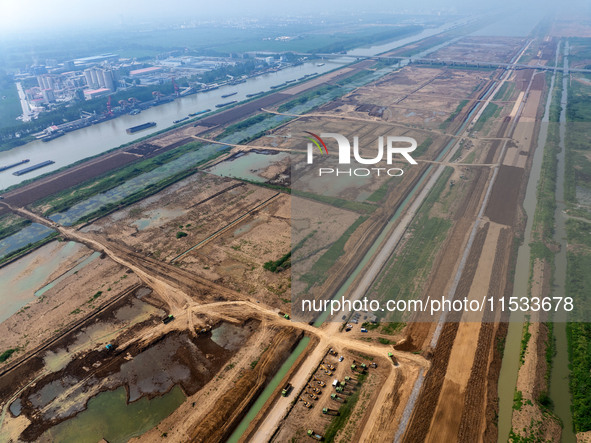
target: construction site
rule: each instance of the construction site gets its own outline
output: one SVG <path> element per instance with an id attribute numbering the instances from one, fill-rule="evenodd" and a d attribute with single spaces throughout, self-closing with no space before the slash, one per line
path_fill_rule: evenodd
<path id="1" fill-rule="evenodd" d="M 428 54 L 429 59 L 506 63 L 501 69 L 433 63 L 386 64 L 383 59 L 398 57 L 404 48 L 369 58 L 266 97 L 242 110 L 235 108 L 89 161 L 99 168 L 83 181 L 84 163 L 29 187 L 10 191 L 0 203 L 1 213 L 52 229 L 53 240 L 1 265 L 0 282 L 15 289 L 7 298 L 7 315 L 0 324 L 0 351 L 13 350 L 0 364 L 1 441 L 146 441 L 237 442 L 336 441 L 341 442 L 506 441 L 505 431 L 525 437 L 530 421 L 540 421 L 541 441 L 559 441 L 561 430 L 556 417 L 535 406 L 516 411 L 499 400 L 499 378 L 508 325 L 499 301 L 513 293 L 517 248 L 524 240 L 528 215 L 522 207 L 532 172 L 543 117 L 549 106 L 557 73 L 534 68 L 557 63 L 561 36 L 455 38 Z M 228 148 L 214 157 L 204 155 L 192 171 L 148 196 L 126 203 L 94 202 L 92 217 L 74 219 L 72 209 L 52 210 L 112 170 L 193 144 Z M 308 133 L 338 133 L 350 140 L 358 136 L 360 156 L 371 158 L 379 137 L 391 134 L 416 139 L 415 166 L 399 158 L 390 166 L 383 160 L 374 167 L 403 167 L 400 177 L 369 176 L 337 183 L 329 177 L 308 176 L 304 170 Z M 302 311 L 301 297 L 317 300 L 370 298 L 377 301 L 442 299 L 493 300 L 488 311 L 445 314 L 339 311 L 335 314 Z M 517 389 L 533 401 L 543 388 L 545 327 L 537 325 L 521 364 L 531 376 L 520 375 Z M 374 77 L 302 112 L 285 104 L 319 88 L 336 87 L 359 73 Z M 253 125 L 279 118 L 273 128 L 253 129 L 247 142 L 228 141 L 228 127 L 249 117 Z M 537 263 L 534 292 L 548 293 L 550 278 Z M 329 167 L 338 154 L 331 145 L 324 156 L 316 155 L 314 167 Z"/>

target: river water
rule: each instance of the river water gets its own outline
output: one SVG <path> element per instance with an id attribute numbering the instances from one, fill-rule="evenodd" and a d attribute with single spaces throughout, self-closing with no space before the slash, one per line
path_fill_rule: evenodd
<path id="1" fill-rule="evenodd" d="M 30 165 L 47 160 L 54 160 L 54 164 L 21 176 L 13 176 L 13 169 L 0 173 L 0 190 L 28 179 L 42 175 L 75 162 L 101 153 L 173 125 L 173 121 L 193 113 L 209 109 L 216 110 L 215 105 L 232 100 L 241 101 L 247 99 L 246 95 L 269 90 L 273 86 L 311 74 L 328 72 L 353 61 L 355 57 L 376 55 L 452 29 L 467 23 L 470 19 L 463 19 L 424 30 L 420 33 L 401 39 L 382 44 L 352 50 L 342 57 L 325 60 L 322 66 L 314 62 L 308 62 L 301 65 L 284 69 L 280 71 L 251 78 L 244 83 L 232 86 L 224 86 L 212 91 L 190 95 L 162 105 L 147 109 L 137 116 L 126 115 L 92 126 L 68 133 L 64 136 L 45 143 L 41 141 L 35 141 L 8 151 L 0 151 L 0 166 L 10 164 L 25 159 L 31 159 Z M 126 128 L 150 121 L 156 122 L 157 126 L 131 135 L 126 133 Z M 234 96 L 223 99 L 221 96 L 233 92 L 238 92 Z"/>
<path id="2" fill-rule="evenodd" d="M 528 217 L 523 242 L 518 251 L 513 296 L 526 296 L 529 282 L 530 252 L 529 244 L 537 199 L 536 195 L 541 169 L 544 145 L 546 141 L 552 93 L 556 76 L 553 76 L 543 118 L 523 206 Z M 511 321 L 508 326 L 498 391 L 499 397 L 498 442 L 507 442 L 511 426 L 513 399 L 519 368 L 519 360 L 523 322 Z M 556 340 L 557 354 L 554 359 L 550 383 L 550 396 L 554 403 L 554 412 L 564 423 L 562 442 L 575 441 L 572 429 L 572 418 L 570 410 L 570 399 L 568 381 L 568 361 L 565 323 L 554 323 L 554 335 Z M 566 74 L 563 78 L 563 88 L 561 100 L 562 111 L 560 115 L 560 145 L 562 149 L 559 155 L 556 194 L 557 205 L 555 215 L 555 241 L 563 246 L 555 258 L 553 296 L 564 296 L 564 285 L 566 273 L 566 245 L 563 241 L 566 237 L 564 218 L 561 213 L 565 206 L 562 201 L 564 178 L 564 137 L 566 116 L 568 77 Z M 565 49 L 564 68 L 568 69 L 568 44 Z M 558 64 L 558 54 L 555 62 Z"/>
<path id="3" fill-rule="evenodd" d="M 554 241 L 562 246 L 555 256 L 555 267 L 552 297 L 565 297 L 566 272 L 567 264 L 566 224 L 564 196 L 565 162 L 565 148 L 566 114 L 569 82 L 568 67 L 569 43 L 565 44 L 564 66 L 559 133 L 559 143 L 560 151 L 558 155 L 556 190 L 555 195 L 556 199 Z M 554 319 L 554 333 L 556 348 L 556 354 L 553 361 L 549 394 L 553 402 L 553 411 L 561 420 L 563 424 L 562 442 L 572 442 L 576 441 L 572 426 L 571 400 L 568 377 L 569 373 L 568 346 L 566 332 L 566 316 L 564 312 L 559 312 Z"/>
<path id="4" fill-rule="evenodd" d="M 54 164 L 21 176 L 15 176 L 11 173 L 18 168 L 8 170 L 0 173 L 0 190 L 10 186 L 60 168 L 85 158 L 96 155 L 163 129 L 173 125 L 173 121 L 185 117 L 189 114 L 209 109 L 216 110 L 215 105 L 233 100 L 241 101 L 248 99 L 245 95 L 270 90 L 271 86 L 278 85 L 290 80 L 295 80 L 309 74 L 327 72 L 352 61 L 351 57 L 341 57 L 335 60 L 327 60 L 323 66 L 310 62 L 304 64 L 248 79 L 246 83 L 230 86 L 223 86 L 216 90 L 190 95 L 159 106 L 150 108 L 137 115 L 126 115 L 72 132 L 49 142 L 35 141 L 8 151 L 0 152 L 0 166 L 10 164 L 27 158 L 31 160 L 30 164 L 34 164 L 47 160 L 54 160 Z M 132 134 L 126 134 L 126 128 L 150 121 L 156 122 L 157 126 Z M 226 98 L 220 97 L 231 92 L 238 92 L 234 96 Z"/>

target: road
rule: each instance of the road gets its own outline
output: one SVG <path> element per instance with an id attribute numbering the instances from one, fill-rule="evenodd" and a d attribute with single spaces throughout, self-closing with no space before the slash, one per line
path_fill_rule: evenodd
<path id="1" fill-rule="evenodd" d="M 17 82 L 16 85 L 23 114 L 22 115 L 22 121 L 27 122 L 31 121 L 33 113 L 31 112 L 29 104 L 27 100 L 26 95 L 20 82 Z"/>

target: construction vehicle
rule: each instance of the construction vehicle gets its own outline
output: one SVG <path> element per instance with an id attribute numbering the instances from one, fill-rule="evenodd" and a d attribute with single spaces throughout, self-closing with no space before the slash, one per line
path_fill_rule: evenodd
<path id="1" fill-rule="evenodd" d="M 116 347 L 112 344 L 110 343 L 106 345 L 105 348 L 108 351 L 113 351 L 115 348 Z"/>
<path id="2" fill-rule="evenodd" d="M 323 362 L 326 366 L 327 368 L 328 366 L 328 369 L 333 371 L 335 370 L 335 366 L 331 364 L 329 364 L 325 362 Z"/>
<path id="3" fill-rule="evenodd" d="M 289 383 L 287 383 L 282 390 L 281 394 L 283 397 L 287 397 L 290 393 L 293 388 L 293 386 Z"/>
<path id="4" fill-rule="evenodd" d="M 334 409 L 328 408 L 323 408 L 322 413 L 326 415 L 332 415 L 336 416 L 340 415 L 339 411 Z"/>
<path id="5" fill-rule="evenodd" d="M 388 356 L 392 361 L 395 366 L 398 366 L 398 362 L 395 356 L 390 352 L 389 351 Z"/>
<path id="6" fill-rule="evenodd" d="M 302 402 L 304 406 L 305 407 L 309 409 L 313 407 L 313 404 L 301 398 L 299 398 L 298 401 Z"/>
<path id="7" fill-rule="evenodd" d="M 361 374 L 365 373 L 365 369 L 363 367 L 353 364 L 352 366 L 351 364 L 351 369 L 356 372 L 363 373 Z"/>
<path id="8" fill-rule="evenodd" d="M 353 360 L 353 364 L 359 365 L 361 368 L 366 369 L 367 369 L 367 365 L 365 363 L 361 363 L 355 360 Z"/>
<path id="9" fill-rule="evenodd" d="M 332 375 L 332 372 L 323 364 L 321 364 L 320 367 L 323 371 L 324 369 L 325 374 L 326 374 L 330 376 Z"/>
<path id="10" fill-rule="evenodd" d="M 318 388 L 314 387 L 310 385 L 306 386 L 310 389 L 315 393 L 319 395 L 321 395 L 322 391 Z"/>
<path id="11" fill-rule="evenodd" d="M 323 436 L 314 432 L 314 431 L 309 429 L 307 432 L 307 435 L 314 439 L 319 440 L 317 441 L 321 441 L 323 440 Z"/>
<path id="12" fill-rule="evenodd" d="M 328 352 L 330 352 L 328 353 L 334 356 L 336 356 L 339 354 L 332 348 L 330 348 Z"/>
<path id="13" fill-rule="evenodd" d="M 306 391 L 307 395 L 314 400 L 318 400 L 318 398 L 314 393 Z"/>
<path id="14" fill-rule="evenodd" d="M 331 394 L 331 398 L 332 400 L 344 403 L 346 403 L 346 399 L 343 398 L 336 394 Z"/>
<path id="15" fill-rule="evenodd" d="M 377 363 L 373 362 L 369 365 L 371 366 L 369 367 L 376 368 L 378 367 Z"/>
<path id="16" fill-rule="evenodd" d="M 179 96 L 179 88 L 177 84 L 176 83 L 174 78 L 172 78 L 172 85 L 174 89 L 174 92 L 177 97 Z"/>
<path id="17" fill-rule="evenodd" d="M 315 380 L 321 387 L 325 387 L 326 385 L 326 383 L 321 380 L 320 380 L 315 376 L 313 376 L 313 380 Z"/>

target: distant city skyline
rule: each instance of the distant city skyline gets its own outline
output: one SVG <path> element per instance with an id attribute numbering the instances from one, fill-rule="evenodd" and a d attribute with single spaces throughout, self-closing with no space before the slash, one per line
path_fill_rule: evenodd
<path id="1" fill-rule="evenodd" d="M 98 4 L 69 0 L 56 0 L 49 2 L 42 0 L 1 0 L 0 5 L 0 34 L 29 33 L 35 31 L 62 31 L 90 26 L 109 28 L 123 25 L 127 20 L 136 25 L 146 22 L 168 21 L 176 19 L 177 21 L 226 17 L 231 18 L 297 14 L 310 14 L 318 16 L 324 16 L 332 14 L 363 13 L 424 13 L 435 10 L 462 12 L 471 12 L 484 9 L 533 5 L 538 10 L 554 3 L 548 0 L 535 2 L 528 0 L 514 1 L 504 0 L 487 3 L 464 0 L 422 0 L 418 2 L 375 0 L 360 2 L 356 0 L 326 0 L 322 2 L 311 0 L 302 0 L 290 3 L 261 0 L 253 0 L 246 2 L 235 0 L 226 0 L 221 8 L 218 3 L 206 2 L 190 2 L 186 0 L 170 0 L 165 3 L 154 0 L 104 0 Z M 571 0 L 569 4 L 589 9 L 584 1 Z M 561 2 L 560 6 L 563 11 L 566 6 Z"/>

